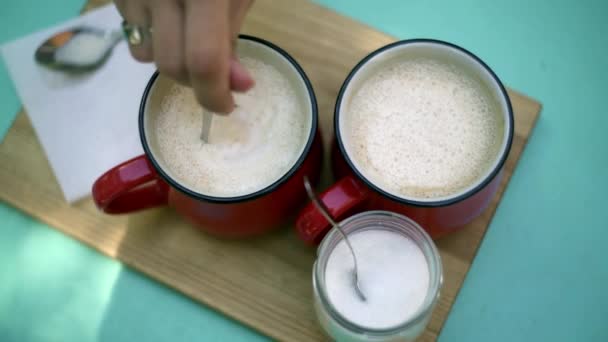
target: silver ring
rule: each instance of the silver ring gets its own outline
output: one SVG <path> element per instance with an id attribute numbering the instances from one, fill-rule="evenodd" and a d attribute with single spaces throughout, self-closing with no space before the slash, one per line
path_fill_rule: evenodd
<path id="1" fill-rule="evenodd" d="M 124 34 L 126 38 L 130 45 L 134 46 L 138 46 L 142 44 L 144 40 L 144 34 L 146 31 L 150 33 L 153 32 L 151 28 L 146 29 L 140 26 L 128 23 L 127 21 L 123 20 L 121 25 Z"/>

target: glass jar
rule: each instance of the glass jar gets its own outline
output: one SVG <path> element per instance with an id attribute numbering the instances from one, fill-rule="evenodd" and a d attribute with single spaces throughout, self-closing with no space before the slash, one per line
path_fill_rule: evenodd
<path id="1" fill-rule="evenodd" d="M 440 256 L 434 243 L 427 233 L 415 222 L 405 216 L 385 211 L 368 211 L 349 217 L 340 223 L 347 235 L 368 230 L 384 230 L 399 234 L 413 241 L 421 250 L 428 264 L 429 278 L 429 287 L 422 305 L 410 318 L 396 326 L 386 329 L 375 329 L 358 325 L 350 321 L 336 310 L 328 298 L 326 287 L 325 271 L 330 254 L 343 237 L 336 229 L 332 229 L 325 237 L 318 248 L 316 261 L 313 267 L 314 304 L 318 319 L 322 327 L 329 336 L 338 341 L 412 341 L 422 334 L 430 319 L 434 306 L 438 299 L 443 280 L 442 267 Z"/>

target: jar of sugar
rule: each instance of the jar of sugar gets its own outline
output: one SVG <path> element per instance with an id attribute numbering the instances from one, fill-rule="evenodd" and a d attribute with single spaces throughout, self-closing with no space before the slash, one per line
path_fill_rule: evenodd
<path id="1" fill-rule="evenodd" d="M 366 298 L 362 300 L 355 291 L 353 280 L 353 259 L 342 236 L 337 230 L 333 229 L 325 236 L 318 249 L 318 256 L 313 269 L 314 305 L 320 324 L 329 336 L 338 341 L 413 341 L 423 332 L 431 316 L 433 308 L 439 297 L 443 278 L 441 260 L 437 249 L 428 234 L 414 221 L 404 216 L 386 211 L 368 211 L 353 216 L 340 223 L 351 243 L 357 257 L 359 285 Z"/>

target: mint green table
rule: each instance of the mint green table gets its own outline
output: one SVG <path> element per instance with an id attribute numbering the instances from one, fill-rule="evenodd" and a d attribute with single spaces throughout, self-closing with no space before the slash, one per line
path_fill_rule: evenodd
<path id="1" fill-rule="evenodd" d="M 540 100 L 544 105 L 543 112 L 441 335 L 440 341 L 608 341 L 608 254 L 602 253 L 608 244 L 608 113 L 606 102 L 608 95 L 608 1 L 490 1 L 486 0 L 424 1 L 383 0 L 379 1 L 323 0 L 324 4 L 397 37 L 432 37 L 451 41 L 469 48 L 489 63 L 508 85 Z M 74 241 L 4 204 L 0 204 L 0 341 L 189 341 L 216 340 L 247 341 L 266 340 L 263 336 L 136 273 Z M 78 14 L 82 0 L 58 0 L 43 3 L 35 0 L 5 0 L 0 7 L 0 43 Z M 4 69 L 0 69 L 0 137 L 6 131 L 19 104 Z"/>

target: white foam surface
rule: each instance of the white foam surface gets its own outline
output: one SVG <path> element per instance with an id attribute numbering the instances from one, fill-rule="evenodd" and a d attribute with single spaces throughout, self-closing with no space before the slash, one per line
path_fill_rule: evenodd
<path id="1" fill-rule="evenodd" d="M 448 196 L 463 190 L 478 181 L 488 170 L 497 158 L 503 137 L 504 121 L 498 104 L 489 91 L 479 80 L 446 62 L 427 58 L 392 62 L 384 66 L 365 81 L 342 111 L 346 128 L 345 139 L 349 155 L 368 178 L 385 190 L 401 197 L 421 199 L 431 199 Z"/>
<path id="2" fill-rule="evenodd" d="M 306 143 L 308 132 L 306 128 L 307 118 L 293 86 L 286 77 L 273 66 L 260 60 L 244 56 L 241 61 L 250 72 L 257 83 L 248 93 L 234 93 L 237 108 L 228 116 L 214 115 L 208 145 L 200 140 L 203 110 L 197 102 L 191 89 L 175 85 L 168 96 L 161 102 L 161 114 L 156 117 L 155 132 L 159 153 L 166 167 L 177 180 L 184 185 L 206 195 L 221 197 L 228 197 L 244 195 L 260 190 L 272 184 L 286 173 L 296 162 Z"/>

